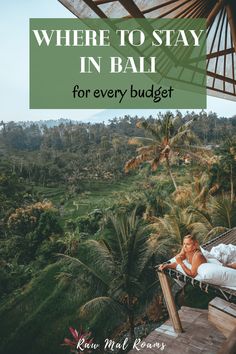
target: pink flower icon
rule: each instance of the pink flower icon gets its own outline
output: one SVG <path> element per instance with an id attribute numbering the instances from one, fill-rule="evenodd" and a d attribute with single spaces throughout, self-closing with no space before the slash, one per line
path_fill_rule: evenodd
<path id="1" fill-rule="evenodd" d="M 83 332 L 82 328 L 80 328 L 80 332 L 78 333 L 79 332 L 75 329 L 71 327 L 69 327 L 69 329 L 73 337 L 73 339 L 71 340 L 67 338 L 64 339 L 64 343 L 61 345 L 68 346 L 72 349 L 70 351 L 71 353 L 80 354 L 87 354 L 92 353 L 91 348 L 91 347 L 93 340 L 91 337 L 91 332 Z M 82 347 L 80 346 L 83 346 L 83 350 L 79 349 Z"/>

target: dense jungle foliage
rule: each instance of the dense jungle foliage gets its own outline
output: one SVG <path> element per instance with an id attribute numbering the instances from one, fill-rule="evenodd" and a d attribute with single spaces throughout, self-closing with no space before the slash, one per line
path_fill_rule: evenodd
<path id="1" fill-rule="evenodd" d="M 169 258 L 180 248 L 184 236 L 191 231 L 202 242 L 236 225 L 236 201 L 235 197 L 236 165 L 236 116 L 228 119 L 218 117 L 213 113 L 188 113 L 183 117 L 179 111 L 174 115 L 168 112 L 148 119 L 127 116 L 110 120 L 108 124 L 64 122 L 49 127 L 45 124 L 0 123 L 0 338 L 0 353 L 5 354 L 24 354 L 57 354 L 69 352 L 69 348 L 61 346 L 65 337 L 77 338 L 75 331 L 69 332 L 69 326 L 89 332 L 96 343 L 103 343 L 105 338 L 119 339 L 123 336 L 144 336 L 165 313 L 159 283 L 155 275 L 154 266 Z"/>

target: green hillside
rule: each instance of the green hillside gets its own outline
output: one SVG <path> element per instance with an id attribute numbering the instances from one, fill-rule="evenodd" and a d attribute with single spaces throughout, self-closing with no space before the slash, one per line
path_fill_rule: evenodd
<path id="1" fill-rule="evenodd" d="M 68 327 L 73 326 L 78 327 L 77 316 L 77 312 L 80 305 L 77 299 L 76 303 L 73 302 L 73 294 L 69 284 L 62 286 L 58 286 L 58 280 L 56 279 L 62 267 L 58 262 L 45 268 L 36 279 L 32 280 L 20 294 L 14 297 L 1 307 L 0 314 L 1 321 L 0 322 L 0 353 L 9 354 L 13 353 L 26 354 L 57 354 L 67 352 L 61 345 L 65 337 L 69 336 Z"/>
<path id="2" fill-rule="evenodd" d="M 219 118 L 214 114 L 188 112 L 184 117 L 178 111 L 175 117 L 169 112 L 146 119 L 128 116 L 112 119 L 108 124 L 62 123 L 49 127 L 35 124 L 23 125 L 12 122 L 1 123 L 0 138 L 0 354 L 68 354 L 71 348 L 61 346 L 65 337 L 71 338 L 70 326 L 80 331 L 90 329 L 94 339 L 98 343 L 109 337 L 117 340 L 125 336 L 143 336 L 161 320 L 163 311 L 163 296 L 153 267 L 169 258 L 181 249 L 184 237 L 191 232 L 201 243 L 236 225 L 236 118 Z M 198 302 L 190 295 L 193 303 L 203 303 L 205 307 L 209 299 L 202 300 L 197 293 Z"/>

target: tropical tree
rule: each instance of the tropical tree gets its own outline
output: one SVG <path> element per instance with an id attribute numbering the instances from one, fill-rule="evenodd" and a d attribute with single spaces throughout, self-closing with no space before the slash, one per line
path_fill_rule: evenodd
<path id="1" fill-rule="evenodd" d="M 219 183 L 212 184 L 210 178 L 207 173 L 203 173 L 199 176 L 194 176 L 194 181 L 190 184 L 185 184 L 179 187 L 177 191 L 172 194 L 172 199 L 177 206 L 186 207 L 193 206 L 201 210 L 203 209 L 206 210 L 208 206 L 207 205 L 211 196 L 217 193 L 219 189 Z"/>
<path id="2" fill-rule="evenodd" d="M 231 198 L 231 202 L 233 201 L 235 192 L 235 187 L 234 183 L 236 176 L 236 138 L 235 136 L 232 138 L 227 138 L 223 145 L 223 146 L 220 147 L 219 152 L 219 160 L 215 167 L 215 174 L 213 169 L 212 174 L 212 179 L 216 179 L 216 175 L 217 175 L 219 183 L 225 191 L 230 191 Z"/>
<path id="3" fill-rule="evenodd" d="M 221 196 L 210 197 L 209 202 L 206 209 L 189 208 L 189 212 L 194 216 L 194 221 L 192 226 L 195 232 L 202 234 L 204 237 L 204 241 L 205 241 L 215 236 L 236 226 L 236 204 L 235 197 L 232 201 L 231 196 L 232 195 L 224 194 Z"/>
<path id="4" fill-rule="evenodd" d="M 208 158 L 210 154 L 207 150 L 195 144 L 199 141 L 193 132 L 192 133 L 191 126 L 193 119 L 185 123 L 178 116 L 174 118 L 171 113 L 167 113 L 162 119 L 160 118 L 155 121 L 140 121 L 137 126 L 146 130 L 147 133 L 151 135 L 151 137 L 137 137 L 129 139 L 129 144 L 138 145 L 137 152 L 137 156 L 127 161 L 125 165 L 125 170 L 126 172 L 137 167 L 144 162 L 148 162 L 151 166 L 152 171 L 156 171 L 160 164 L 164 162 L 166 163 L 167 170 L 169 175 L 176 190 L 177 190 L 177 185 L 171 169 L 171 163 L 174 158 L 187 155 L 191 158 L 194 158 L 206 163 L 209 162 Z"/>
<path id="5" fill-rule="evenodd" d="M 168 202 L 169 210 L 162 218 L 152 218 L 153 223 L 152 227 L 157 230 L 157 235 L 159 239 L 168 238 L 174 249 L 177 250 L 182 244 L 184 236 L 189 233 L 195 234 L 200 242 L 205 242 L 215 236 L 236 226 L 236 200 L 231 201 L 231 196 L 227 194 L 212 196 L 210 190 L 206 201 L 205 197 L 203 197 L 203 205 L 201 200 L 202 192 L 196 197 L 193 192 L 186 188 L 186 190 L 180 187 L 180 193 L 172 195 L 172 199 Z"/>
<path id="6" fill-rule="evenodd" d="M 101 330 L 101 323 L 104 331 L 113 330 L 123 323 L 127 323 L 131 338 L 134 339 L 134 334 L 135 320 L 157 294 L 159 286 L 153 266 L 155 262 L 155 255 L 161 251 L 161 243 L 158 244 L 156 237 L 150 237 L 150 232 L 136 215 L 136 209 L 129 215 L 123 212 L 109 215 L 110 229 L 105 231 L 103 237 L 99 240 L 89 240 L 81 244 L 79 248 L 77 257 L 63 256 L 68 260 L 78 266 L 83 275 L 79 282 L 81 287 L 86 280 L 86 286 L 91 292 L 91 298 L 80 309 L 81 316 Z M 77 268 L 77 275 L 79 271 Z"/>
<path id="7" fill-rule="evenodd" d="M 82 238 L 80 234 L 77 232 L 71 231 L 67 231 L 66 233 L 65 231 L 64 237 L 57 240 L 58 243 L 64 246 L 65 250 L 64 251 L 65 254 L 72 255 L 72 256 L 76 254 L 78 250 L 78 248 Z"/>
<path id="8" fill-rule="evenodd" d="M 63 232 L 59 217 L 60 217 L 58 211 L 53 206 L 51 202 L 44 201 L 31 204 L 24 207 L 18 208 L 12 213 L 9 215 L 6 226 L 8 238 L 5 245 L 4 257 L 9 258 L 14 257 L 21 264 L 28 264 L 40 258 L 44 263 L 55 261 L 54 256 L 56 252 L 61 251 L 61 248 L 57 241 Z"/>
<path id="9" fill-rule="evenodd" d="M 231 221 L 231 208 L 226 201 L 212 196 L 218 191 L 219 185 L 215 185 L 211 186 L 209 177 L 205 172 L 201 176 L 195 177 L 194 182 L 191 184 L 181 186 L 175 191 L 169 197 L 165 202 L 166 206 L 166 214 L 162 217 L 152 217 L 152 226 L 157 232 L 158 239 L 169 239 L 170 244 L 172 244 L 172 248 L 176 251 L 182 246 L 184 236 L 190 233 L 194 233 L 197 237 L 199 241 L 202 241 L 211 230 L 220 231 L 229 225 Z M 230 216 L 227 221 L 227 209 Z M 217 225 L 221 228 L 214 229 L 216 225 Z M 220 206 L 221 204 L 221 212 L 219 212 Z"/>
<path id="10" fill-rule="evenodd" d="M 156 236 L 159 241 L 165 240 L 169 242 L 169 253 L 170 251 L 169 257 L 180 249 L 183 243 L 184 236 L 185 236 L 192 231 L 192 227 L 193 219 L 192 214 L 188 212 L 188 209 L 175 204 L 169 204 L 168 202 L 169 206 L 169 212 L 162 217 L 157 217 L 152 219 L 153 222 L 151 226 L 156 232 Z"/>

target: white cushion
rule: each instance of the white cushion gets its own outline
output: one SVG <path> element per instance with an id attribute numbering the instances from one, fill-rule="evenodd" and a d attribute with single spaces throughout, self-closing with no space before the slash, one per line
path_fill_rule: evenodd
<path id="1" fill-rule="evenodd" d="M 210 252 L 211 254 L 224 264 L 227 264 L 236 262 L 236 246 L 231 244 L 226 245 L 224 244 L 219 244 L 219 245 L 212 247 L 211 251 Z"/>
<path id="2" fill-rule="evenodd" d="M 210 263 L 202 263 L 198 268 L 198 280 L 204 281 L 212 284 L 227 287 L 236 287 L 236 270 L 231 268 L 225 267 L 221 265 Z"/>
<path id="3" fill-rule="evenodd" d="M 204 249 L 200 246 L 200 249 L 204 257 L 209 261 L 211 259 L 220 261 L 216 258 L 218 257 L 216 257 L 208 251 Z"/>
<path id="4" fill-rule="evenodd" d="M 222 263 L 215 258 L 213 257 L 211 258 L 207 258 L 207 262 L 210 263 L 215 264 L 221 266 L 222 266 Z M 181 265 L 177 264 L 176 270 L 184 274 L 185 275 L 187 275 L 183 269 Z M 192 266 L 187 260 L 186 258 L 184 261 L 183 259 L 183 263 L 186 264 L 184 265 L 190 269 L 192 268 Z M 169 261 L 172 263 L 176 262 L 176 258 L 174 257 Z"/>
<path id="5" fill-rule="evenodd" d="M 178 264 L 176 268 L 176 270 L 184 274 L 185 275 L 187 275 L 180 264 Z M 183 260 L 184 265 L 191 270 L 192 266 L 187 260 Z"/>
<path id="6" fill-rule="evenodd" d="M 218 260 L 214 258 L 207 258 L 207 263 L 215 264 L 221 266 L 223 266 L 223 264 Z"/>
<path id="7" fill-rule="evenodd" d="M 184 274 L 185 275 L 187 275 L 182 268 L 182 266 L 178 264 L 177 263 L 176 270 Z M 192 266 L 186 259 L 182 261 L 184 262 L 182 263 L 184 263 L 190 270 Z M 171 259 L 170 260 L 171 263 L 175 263 L 176 262 L 176 258 L 174 257 Z"/>

